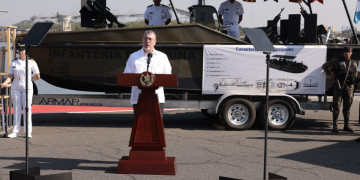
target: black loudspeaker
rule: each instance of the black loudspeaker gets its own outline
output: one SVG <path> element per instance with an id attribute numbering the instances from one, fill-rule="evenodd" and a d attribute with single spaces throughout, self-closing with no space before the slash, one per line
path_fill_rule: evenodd
<path id="1" fill-rule="evenodd" d="M 317 14 L 308 14 L 304 16 L 305 21 L 304 24 L 304 31 L 305 33 L 302 42 L 305 43 L 317 43 Z"/>
<path id="2" fill-rule="evenodd" d="M 301 31 L 301 15 L 299 14 L 291 14 L 289 15 L 288 26 L 288 42 L 291 43 L 297 44 L 298 43 L 317 43 L 317 14 L 307 14 L 303 15 L 304 17 L 304 31 Z"/>
<path id="3" fill-rule="evenodd" d="M 288 43 L 301 43 L 300 40 L 300 34 L 301 26 L 300 28 L 301 19 L 301 15 L 299 14 L 291 14 L 289 15 L 288 24 Z"/>
<path id="4" fill-rule="evenodd" d="M 280 37 L 281 41 L 285 43 L 288 39 L 288 22 L 290 21 L 286 20 L 281 20 L 280 23 Z"/>

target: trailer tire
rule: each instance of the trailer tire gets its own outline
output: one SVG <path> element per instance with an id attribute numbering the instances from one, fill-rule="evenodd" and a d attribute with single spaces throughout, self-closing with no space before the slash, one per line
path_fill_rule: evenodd
<path id="1" fill-rule="evenodd" d="M 210 119 L 219 119 L 219 114 L 218 113 L 213 115 L 214 114 L 209 114 L 207 111 L 207 109 L 201 109 L 201 111 L 203 114 L 205 116 Z"/>
<path id="2" fill-rule="evenodd" d="M 269 108 L 268 113 L 268 117 L 266 114 L 266 103 L 264 103 L 260 111 L 260 119 L 263 126 L 265 126 L 265 122 L 267 119 L 268 123 L 268 127 L 271 129 L 278 130 L 286 130 L 290 128 L 293 124 L 295 121 L 295 115 L 294 110 L 288 102 L 284 100 L 280 100 L 279 99 L 275 100 L 270 100 L 268 104 Z"/>
<path id="3" fill-rule="evenodd" d="M 254 105 L 249 101 L 245 99 L 239 98 L 234 98 L 236 99 L 232 99 L 228 100 L 223 104 L 219 114 L 220 120 L 223 126 L 224 126 L 228 129 L 235 130 L 246 130 L 248 129 L 254 124 L 256 116 L 256 111 Z"/>

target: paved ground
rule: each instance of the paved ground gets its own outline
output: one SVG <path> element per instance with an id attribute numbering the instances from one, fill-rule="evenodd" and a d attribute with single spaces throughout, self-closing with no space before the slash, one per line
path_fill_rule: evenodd
<path id="1" fill-rule="evenodd" d="M 34 126 L 33 138 L 30 142 L 30 167 L 40 166 L 42 174 L 48 174 L 64 172 L 71 172 L 75 180 L 124 179 L 150 180 L 167 179 L 216 179 L 220 176 L 224 176 L 241 179 L 262 179 L 263 169 L 264 139 L 264 132 L 260 126 L 255 126 L 246 131 L 220 131 L 213 128 L 212 121 L 206 118 L 198 111 L 165 111 L 164 121 L 167 143 L 167 156 L 175 156 L 178 164 L 178 171 L 176 176 L 136 175 L 123 175 L 115 174 L 118 161 L 122 156 L 127 156 L 130 149 L 128 145 L 131 130 L 133 115 L 129 112 L 103 113 L 33 114 Z M 357 132 L 353 133 L 341 132 L 337 134 L 331 133 L 332 117 L 329 111 L 321 111 L 317 112 L 307 111 L 305 116 L 298 115 L 292 129 L 285 131 L 270 131 L 268 145 L 268 170 L 291 179 L 360 179 L 360 144 L 354 141 L 360 136 L 360 126 L 358 122 L 359 96 L 352 107 L 351 125 Z M 9 171 L 25 168 L 25 138 L 7 139 L 0 138 L 0 180 L 9 180 Z M 343 126 L 342 116 L 339 127 Z"/>

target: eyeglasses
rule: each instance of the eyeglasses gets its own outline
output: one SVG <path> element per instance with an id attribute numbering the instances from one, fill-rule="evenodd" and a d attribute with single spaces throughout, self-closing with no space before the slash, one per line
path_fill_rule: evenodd
<path id="1" fill-rule="evenodd" d="M 154 40 L 151 38 L 143 38 L 143 40 L 151 42 Z"/>

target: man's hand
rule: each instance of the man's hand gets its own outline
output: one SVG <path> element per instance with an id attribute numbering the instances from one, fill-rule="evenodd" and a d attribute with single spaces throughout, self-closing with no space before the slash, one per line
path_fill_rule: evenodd
<path id="1" fill-rule="evenodd" d="M 222 24 L 223 26 L 223 22 L 222 15 L 219 14 L 218 17 L 221 25 Z"/>
<path id="2" fill-rule="evenodd" d="M 171 18 L 170 18 L 166 20 L 165 25 L 167 25 L 171 22 Z"/>
<path id="3" fill-rule="evenodd" d="M 0 85 L 0 89 L 1 89 L 6 85 L 1 84 Z"/>
<path id="4" fill-rule="evenodd" d="M 243 15 L 239 15 L 239 19 L 238 23 L 239 25 L 242 20 L 243 16 Z"/>
<path id="5" fill-rule="evenodd" d="M 334 75 L 330 74 L 329 76 L 334 82 L 335 80 Z"/>

